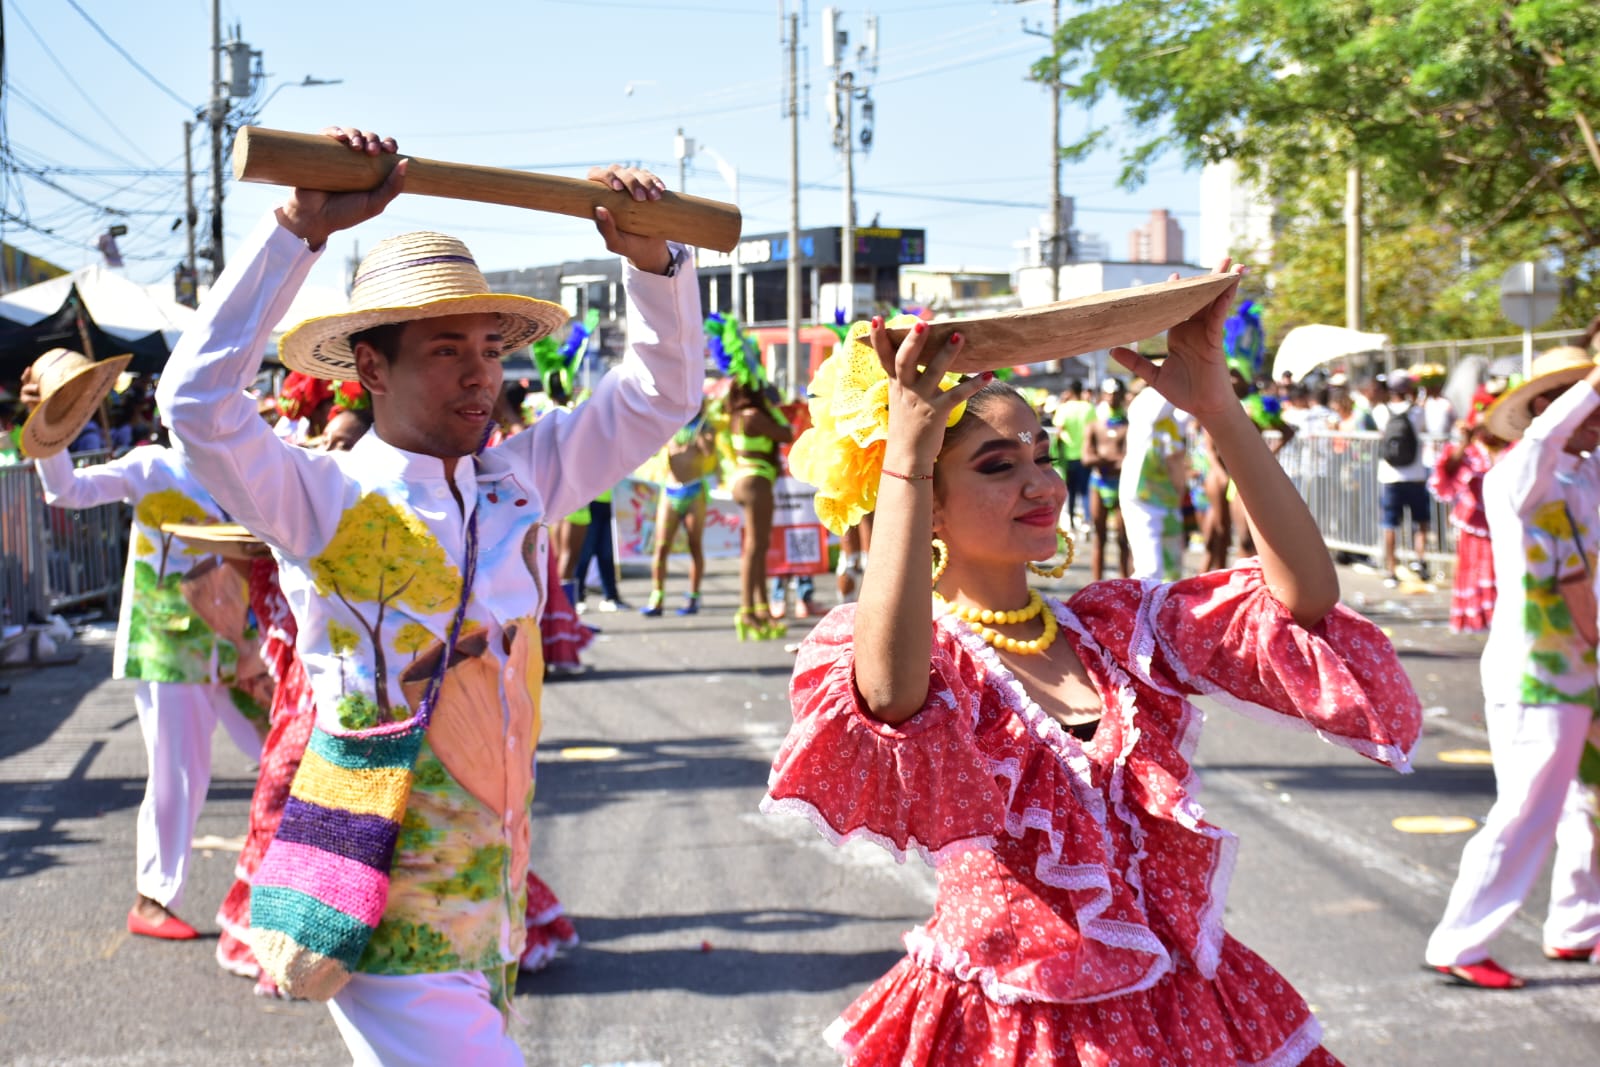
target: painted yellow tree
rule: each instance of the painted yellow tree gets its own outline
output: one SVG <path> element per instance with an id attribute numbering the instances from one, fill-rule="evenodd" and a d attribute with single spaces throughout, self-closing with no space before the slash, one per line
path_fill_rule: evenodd
<path id="1" fill-rule="evenodd" d="M 355 651 L 359 644 L 359 636 L 354 630 L 344 626 L 336 621 L 330 621 L 327 628 L 328 638 L 331 649 L 340 660 L 341 697 L 345 692 L 345 683 L 344 660 L 346 656 Z"/>
<path id="2" fill-rule="evenodd" d="M 135 510 L 136 521 L 153 531 L 160 532 L 161 544 L 160 564 L 157 571 L 157 581 L 163 580 L 173 535 L 159 531 L 163 523 L 199 523 L 208 521 L 211 517 L 198 503 L 177 489 L 168 489 L 149 494 L 140 501 Z"/>
<path id="3" fill-rule="evenodd" d="M 343 515 L 333 538 L 323 552 L 309 562 L 318 592 L 338 598 L 367 632 L 373 648 L 375 699 L 383 719 L 390 718 L 385 649 L 381 638 L 384 616 L 391 604 L 399 603 L 421 614 L 433 614 L 453 607 L 461 594 L 461 576 L 450 564 L 443 550 L 419 519 L 377 494 L 368 493 Z M 376 609 L 370 622 L 357 605 L 376 604 Z"/>
<path id="4" fill-rule="evenodd" d="M 418 653 L 433 640 L 431 633 L 419 623 L 409 622 L 398 630 L 395 637 L 395 649 L 404 654 L 409 654 L 413 663 Z"/>

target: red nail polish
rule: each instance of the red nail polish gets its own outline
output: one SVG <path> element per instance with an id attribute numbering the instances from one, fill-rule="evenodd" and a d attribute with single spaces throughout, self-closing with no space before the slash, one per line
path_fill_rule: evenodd
<path id="1" fill-rule="evenodd" d="M 984 382 L 992 381 L 995 377 L 995 373 L 992 371 L 984 371 L 981 376 Z"/>
<path id="2" fill-rule="evenodd" d="M 874 316 L 871 321 L 872 328 L 877 329 L 882 328 L 883 324 L 883 320 L 881 316 Z"/>
<path id="3" fill-rule="evenodd" d="M 914 325 L 914 331 L 919 335 L 925 332 L 927 325 L 925 322 L 919 321 Z"/>
<path id="4" fill-rule="evenodd" d="M 959 344 L 962 339 L 962 335 L 958 332 L 953 332 L 949 340 L 951 344 Z"/>

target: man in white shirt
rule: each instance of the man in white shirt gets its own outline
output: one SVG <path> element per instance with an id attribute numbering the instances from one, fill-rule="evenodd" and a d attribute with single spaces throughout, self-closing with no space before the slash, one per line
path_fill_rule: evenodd
<path id="1" fill-rule="evenodd" d="M 1397 553 L 1397 536 L 1406 516 L 1410 516 L 1415 557 L 1411 570 L 1424 581 L 1429 575 L 1425 557 L 1427 538 L 1431 521 L 1432 501 L 1426 487 L 1428 472 L 1421 443 L 1425 428 L 1423 411 L 1415 402 L 1415 385 L 1404 371 L 1388 375 L 1387 384 L 1390 399 L 1373 406 L 1372 415 L 1380 436 L 1380 453 L 1378 461 L 1378 481 L 1380 489 L 1380 519 L 1384 544 L 1385 585 L 1398 586 Z M 1384 460 L 1381 455 L 1385 429 L 1392 418 L 1406 418 L 1412 423 L 1414 447 L 1410 461 L 1394 465 Z"/>
<path id="2" fill-rule="evenodd" d="M 502 380 L 501 357 L 559 327 L 565 312 L 540 300 L 491 293 L 465 245 L 442 234 L 407 234 L 379 243 L 358 268 L 348 312 L 303 323 L 279 342 L 284 364 L 322 378 L 358 377 L 371 398 L 375 427 L 348 453 L 312 453 L 284 444 L 262 422 L 243 390 L 254 379 L 266 341 L 331 234 L 376 216 L 400 190 L 407 165 L 401 160 L 382 187 L 338 195 L 299 188 L 234 254 L 169 363 L 158 397 L 195 475 L 235 518 L 272 547 L 299 630 L 297 645 L 315 696 L 318 724 L 273 844 L 251 888 L 255 949 L 299 946 L 276 982 L 309 981 L 304 995 L 326 1000 L 357 1064 L 523 1063 L 504 1021 L 523 942 L 534 750 L 539 728 L 539 636 L 551 519 L 574 511 L 650 457 L 699 407 L 705 345 L 698 290 L 688 250 L 622 231 L 603 207 L 594 221 L 609 250 L 625 258 L 629 352 L 576 409 L 555 411 L 493 448 L 483 449 Z M 376 787 L 409 769 L 402 813 L 374 807 L 376 793 L 336 796 L 348 777 L 331 762 L 415 733 L 426 722 L 426 736 L 403 762 L 358 766 Z M 639 201 L 659 199 L 665 185 L 649 172 L 615 166 L 591 170 L 589 178 Z M 326 131 L 355 152 L 393 153 L 396 145 L 358 129 Z M 307 896 L 292 875 L 325 855 L 330 893 Z M 308 901 L 327 924 L 272 923 Z"/>

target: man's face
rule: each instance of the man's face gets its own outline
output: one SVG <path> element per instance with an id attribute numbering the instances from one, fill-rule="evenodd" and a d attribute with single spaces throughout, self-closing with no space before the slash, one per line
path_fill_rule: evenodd
<path id="1" fill-rule="evenodd" d="M 405 324 L 392 360 L 365 343 L 357 345 L 356 356 L 362 383 L 372 396 L 375 427 L 381 438 L 397 448 L 447 459 L 474 454 L 482 441 L 502 385 L 502 337 L 499 317 L 491 312 L 427 318 Z"/>

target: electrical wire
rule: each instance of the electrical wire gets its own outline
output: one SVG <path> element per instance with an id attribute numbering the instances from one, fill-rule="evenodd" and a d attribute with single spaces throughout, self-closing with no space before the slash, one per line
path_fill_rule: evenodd
<path id="1" fill-rule="evenodd" d="M 64 79 L 92 110 L 125 143 L 148 162 L 153 162 L 143 151 L 88 95 L 79 83 L 54 52 L 14 0 L 12 0 L 12 10 L 35 39 L 46 56 L 61 73 Z"/>
<path id="2" fill-rule="evenodd" d="M 99 36 L 150 82 L 183 107 L 186 114 L 193 114 L 195 106 L 158 79 L 129 53 L 94 20 L 79 4 L 76 0 L 67 0 L 68 4 L 83 17 Z"/>

